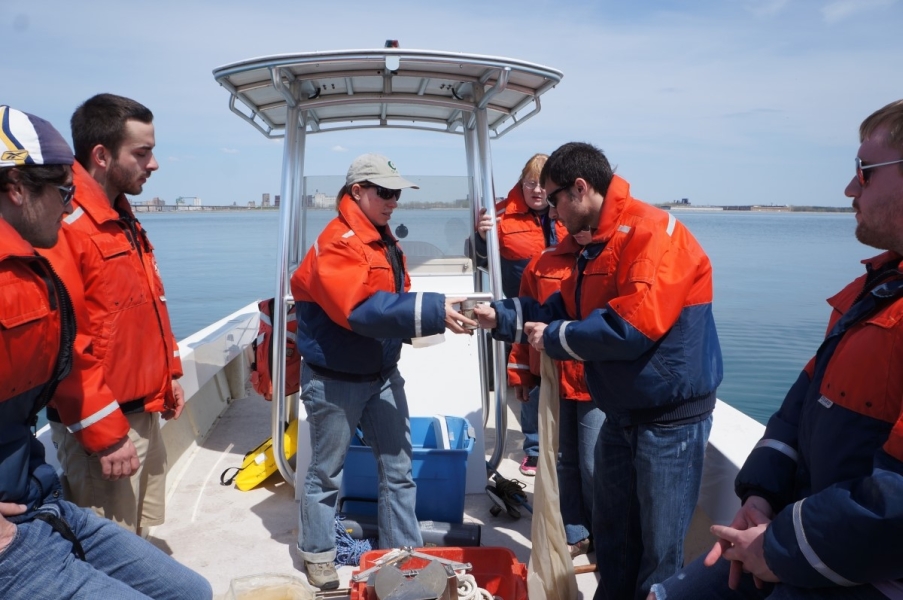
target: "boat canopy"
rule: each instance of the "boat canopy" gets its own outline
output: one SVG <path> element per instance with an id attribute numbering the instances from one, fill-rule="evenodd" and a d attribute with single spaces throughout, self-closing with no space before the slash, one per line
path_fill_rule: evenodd
<path id="1" fill-rule="evenodd" d="M 523 123 L 541 110 L 540 96 L 559 83 L 564 75 L 558 70 L 518 60 L 488 56 L 388 47 L 374 50 L 346 50 L 279 55 L 255 58 L 215 68 L 214 77 L 230 94 L 229 109 L 269 138 L 284 138 L 280 215 L 280 234 L 277 245 L 276 302 L 273 312 L 273 400 L 272 437 L 277 467 L 287 482 L 293 483 L 296 475 L 284 455 L 284 429 L 289 417 L 285 395 L 286 312 L 293 304 L 289 286 L 290 276 L 300 262 L 302 249 L 306 247 L 306 207 L 303 202 L 303 171 L 306 135 L 334 131 L 380 128 L 410 129 L 462 135 L 466 154 L 474 225 L 483 207 L 495 219 L 490 143 Z M 492 298 L 502 297 L 498 239 L 495 226 L 487 234 L 489 289 Z M 497 434 L 493 453 L 488 462 L 493 469 L 500 463 L 504 449 L 507 414 L 504 394 L 496 394 L 495 422 Z M 478 336 L 485 424 L 489 406 L 488 334 Z M 493 371 L 496 383 L 506 381 L 506 355 L 502 343 L 496 342 Z M 475 270 L 474 291 L 483 292 L 483 277 Z"/>
<path id="2" fill-rule="evenodd" d="M 460 134 L 473 125 L 475 108 L 486 108 L 488 128 L 493 138 L 500 137 L 540 111 L 540 95 L 561 81 L 562 73 L 544 66 L 505 58 L 445 52 L 388 48 L 377 50 L 351 50 L 282 55 L 252 59 L 223 66 L 214 71 L 214 78 L 231 93 L 230 108 L 269 138 L 283 137 L 288 116 L 286 108 L 301 105 L 306 112 L 304 124 L 309 133 L 363 128 L 384 127 L 418 129 Z"/>

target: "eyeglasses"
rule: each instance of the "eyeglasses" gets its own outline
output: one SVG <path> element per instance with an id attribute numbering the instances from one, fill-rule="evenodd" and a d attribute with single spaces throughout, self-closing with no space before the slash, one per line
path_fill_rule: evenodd
<path id="1" fill-rule="evenodd" d="M 361 184 L 361 187 L 368 188 L 375 188 L 377 194 L 382 200 L 389 201 L 393 199 L 399 200 L 401 195 L 402 190 L 396 190 L 385 188 L 381 186 L 370 183 Z"/>
<path id="2" fill-rule="evenodd" d="M 557 208 L 557 201 L 555 197 L 560 193 L 570 188 L 574 184 L 568 184 L 563 186 L 562 186 L 547 194 L 547 201 L 552 208 Z"/>
<path id="3" fill-rule="evenodd" d="M 855 160 L 857 178 L 861 187 L 867 187 L 869 179 L 869 174 L 866 173 L 867 170 L 889 165 L 903 163 L 903 159 L 875 164 L 863 165 L 861 158 L 856 157 Z"/>
<path id="4" fill-rule="evenodd" d="M 72 201 L 74 194 L 76 190 L 76 186 L 74 184 L 66 186 L 62 185 L 55 186 L 59 191 L 61 195 L 61 201 L 64 207 L 67 207 Z"/>
<path id="5" fill-rule="evenodd" d="M 531 191 L 539 187 L 542 189 L 539 181 L 531 180 L 525 180 L 522 185 L 526 189 Z"/>

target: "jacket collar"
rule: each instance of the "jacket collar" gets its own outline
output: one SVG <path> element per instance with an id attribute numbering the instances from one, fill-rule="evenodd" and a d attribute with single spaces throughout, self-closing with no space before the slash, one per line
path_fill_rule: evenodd
<path id="1" fill-rule="evenodd" d="M 520 181 L 513 186 L 506 198 L 504 212 L 506 214 L 524 214 L 539 215 L 544 213 L 544 211 L 536 211 L 532 209 L 527 205 L 523 192 L 523 187 Z"/>
<path id="2" fill-rule="evenodd" d="M 894 263 L 897 269 L 903 271 L 903 256 L 894 251 L 888 250 L 878 255 L 861 261 L 864 264 L 871 270 L 876 270 L 890 263 Z"/>
<path id="3" fill-rule="evenodd" d="M 35 250 L 8 222 L 0 217 L 0 260 L 4 260 L 11 257 L 35 257 Z"/>
<path id="4" fill-rule="evenodd" d="M 629 183 L 614 174 L 604 198 L 598 226 L 593 232 L 593 242 L 607 242 L 614 234 L 624 211 L 633 200 L 630 196 Z"/>
<path id="5" fill-rule="evenodd" d="M 380 232 L 366 216 L 360 208 L 357 202 L 352 199 L 350 195 L 346 194 L 339 203 L 339 213 L 341 218 L 358 237 L 366 244 L 381 241 L 382 237 Z M 395 239 L 387 225 L 386 230 L 389 236 Z"/>
<path id="6" fill-rule="evenodd" d="M 83 210 L 97 223 L 119 220 L 121 215 L 110 203 L 105 191 L 101 185 L 76 161 L 73 165 L 73 182 L 76 187 L 74 202 L 75 207 Z M 124 194 L 120 194 L 116 199 L 115 206 L 130 216 L 134 216 L 130 205 Z"/>

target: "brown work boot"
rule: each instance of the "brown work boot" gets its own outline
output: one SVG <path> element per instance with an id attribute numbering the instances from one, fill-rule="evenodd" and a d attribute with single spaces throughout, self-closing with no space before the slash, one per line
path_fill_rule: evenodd
<path id="1" fill-rule="evenodd" d="M 304 561 L 305 568 L 308 580 L 311 585 L 322 590 L 330 590 L 338 588 L 339 584 L 339 580 L 334 561 L 318 563 Z"/>

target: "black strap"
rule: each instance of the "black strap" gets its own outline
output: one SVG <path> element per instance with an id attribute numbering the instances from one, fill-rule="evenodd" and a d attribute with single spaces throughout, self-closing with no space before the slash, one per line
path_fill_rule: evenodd
<path id="1" fill-rule="evenodd" d="M 231 485 L 237 476 L 245 467 L 230 467 L 223 471 L 220 477 L 220 481 L 221 485 L 226 486 Z M 226 477 L 227 473 L 232 470 L 235 470 L 235 473 L 230 477 Z"/>
<path id="2" fill-rule="evenodd" d="M 35 520 L 41 520 L 47 523 L 65 539 L 72 544 L 73 552 L 78 559 L 85 561 L 86 559 L 84 549 L 66 521 L 53 513 L 47 512 L 39 512 L 34 515 Z"/>
<path id="3" fill-rule="evenodd" d="M 385 227 L 381 232 L 381 238 L 386 247 L 386 251 L 393 273 L 396 293 L 402 293 L 404 284 L 404 270 L 403 265 L 402 252 L 396 241 Z"/>

